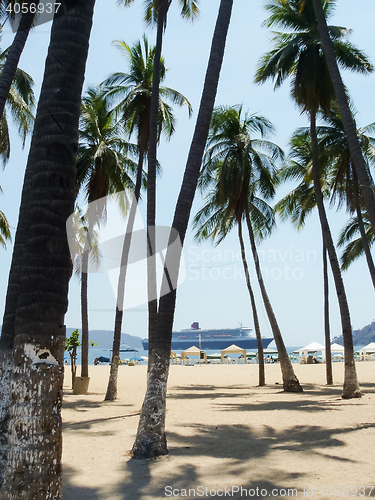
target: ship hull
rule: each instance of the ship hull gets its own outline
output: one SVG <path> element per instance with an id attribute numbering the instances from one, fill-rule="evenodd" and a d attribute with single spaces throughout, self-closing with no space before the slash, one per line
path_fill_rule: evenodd
<path id="1" fill-rule="evenodd" d="M 222 350 L 233 344 L 241 348 L 251 350 L 256 350 L 258 349 L 256 337 L 233 337 L 235 336 L 225 339 L 201 338 L 200 345 L 201 350 Z M 199 348 L 199 338 L 182 339 L 180 338 L 175 339 L 172 337 L 171 349 L 174 351 L 182 351 L 194 346 Z M 262 338 L 263 348 L 267 348 L 274 339 L 272 338 Z M 148 350 L 148 339 L 143 339 L 142 344 L 144 350 Z"/>

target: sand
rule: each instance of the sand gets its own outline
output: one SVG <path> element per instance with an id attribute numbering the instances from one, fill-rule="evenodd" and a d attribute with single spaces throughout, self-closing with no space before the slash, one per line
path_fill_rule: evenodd
<path id="1" fill-rule="evenodd" d="M 119 366 L 119 398 L 113 403 L 103 402 L 109 371 L 109 366 L 90 367 L 90 388 L 87 396 L 74 396 L 71 391 L 69 370 L 65 379 L 63 411 L 63 458 L 64 500 L 108 500 L 172 498 L 245 498 L 277 495 L 319 499 L 337 497 L 347 498 L 375 496 L 374 452 L 375 444 L 375 362 L 357 363 L 358 376 L 364 395 L 360 400 L 341 400 L 344 363 L 334 363 L 334 386 L 325 387 L 325 365 L 294 365 L 298 377 L 305 390 L 302 394 L 287 394 L 282 392 L 280 366 L 266 365 L 266 388 L 257 387 L 257 365 L 171 366 L 168 387 L 166 429 L 170 455 L 148 460 L 130 460 L 130 451 L 134 440 L 146 385 L 146 366 Z"/>

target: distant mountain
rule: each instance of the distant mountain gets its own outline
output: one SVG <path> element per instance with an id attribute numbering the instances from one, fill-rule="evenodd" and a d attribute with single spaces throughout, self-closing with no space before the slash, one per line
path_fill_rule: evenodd
<path id="1" fill-rule="evenodd" d="M 113 330 L 90 330 L 89 335 L 89 339 L 97 343 L 96 347 L 102 349 L 112 349 L 113 337 Z M 131 347 L 138 350 L 143 350 L 142 341 L 140 337 L 129 335 L 131 334 L 121 333 L 121 344 L 126 344 Z M 67 337 L 70 336 L 74 328 L 67 328 Z M 79 330 L 81 336 L 81 330 Z"/>
<path id="2" fill-rule="evenodd" d="M 90 330 L 89 335 L 89 339 L 97 343 L 97 347 L 101 349 L 112 349 L 113 339 L 113 330 Z M 131 347 L 138 350 L 143 350 L 142 341 L 140 337 L 129 335 L 131 334 L 121 333 L 121 344 L 126 344 Z M 67 328 L 66 333 L 67 337 L 69 337 L 75 328 Z M 1 331 L 2 325 L 0 325 L 0 333 Z M 81 338 L 81 329 L 79 329 L 80 333 Z"/>
<path id="3" fill-rule="evenodd" d="M 353 330 L 352 335 L 353 333 L 353 344 L 356 346 L 364 346 L 372 342 L 375 342 L 375 321 L 368 325 L 367 325 L 361 329 L 357 330 Z M 343 339 L 342 335 L 334 338 L 333 341 L 343 345 Z"/>

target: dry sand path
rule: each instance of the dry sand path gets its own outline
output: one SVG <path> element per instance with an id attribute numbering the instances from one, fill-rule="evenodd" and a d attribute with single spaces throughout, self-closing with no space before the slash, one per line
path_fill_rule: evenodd
<path id="1" fill-rule="evenodd" d="M 375 496 L 375 465 L 375 362 L 357 363 L 358 375 L 364 395 L 360 400 L 342 400 L 340 396 L 343 377 L 343 363 L 334 363 L 334 387 L 325 387 L 325 365 L 293 365 L 305 391 L 301 394 L 282 393 L 280 367 L 276 365 L 266 365 L 266 388 L 256 387 L 258 365 L 171 366 L 168 387 L 166 430 L 170 454 L 161 458 L 141 461 L 130 460 L 129 453 L 134 440 L 146 385 L 146 366 L 119 367 L 119 399 L 113 403 L 103 402 L 109 371 L 107 366 L 90 367 L 90 393 L 86 396 L 73 396 L 69 388 L 70 376 L 66 375 L 63 409 L 63 454 L 64 500 L 121 500 L 171 498 L 256 498 L 275 495 L 288 496 L 287 488 L 297 489 L 299 498 L 347 498 Z M 289 491 L 289 496 L 297 496 L 296 492 Z"/>

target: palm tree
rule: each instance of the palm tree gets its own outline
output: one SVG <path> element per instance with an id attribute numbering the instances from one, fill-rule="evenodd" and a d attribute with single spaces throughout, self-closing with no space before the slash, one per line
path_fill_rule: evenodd
<path id="1" fill-rule="evenodd" d="M 87 236 L 82 256 L 81 275 L 82 346 L 81 377 L 88 377 L 88 358 L 89 338 L 88 315 L 88 300 L 87 296 L 88 284 L 88 261 L 92 245 L 93 229 L 96 224 L 105 223 L 106 219 L 107 196 L 120 192 L 133 185 L 127 172 L 136 170 L 136 164 L 127 157 L 128 150 L 136 150 L 125 139 L 125 130 L 113 111 L 111 112 L 100 88 L 90 88 L 83 97 L 82 102 L 79 132 L 80 142 L 78 150 L 77 173 L 77 189 L 83 191 L 89 206 L 87 217 Z"/>
<path id="2" fill-rule="evenodd" d="M 233 0 L 221 0 L 211 48 L 202 96 L 195 129 L 186 165 L 184 178 L 176 206 L 170 239 L 165 262 L 162 286 L 162 291 L 169 293 L 162 294 L 159 302 L 158 319 L 154 345 L 147 383 L 147 390 L 142 407 L 136 438 L 132 451 L 133 458 L 143 458 L 168 454 L 165 429 L 166 394 L 176 294 L 175 286 L 170 286 L 171 279 L 177 279 L 181 254 L 172 243 L 177 235 L 183 245 L 197 184 L 214 105 L 233 4 Z"/>
<path id="3" fill-rule="evenodd" d="M 9 134 L 7 114 L 10 114 L 17 127 L 24 146 L 27 135 L 31 133 L 34 124 L 33 109 L 35 105 L 35 99 L 33 90 L 34 82 L 30 75 L 22 70 L 17 68 L 15 74 L 12 84 L 7 94 L 5 112 L 1 113 L 0 124 L 0 156 L 5 166 L 10 156 L 10 138 Z M 6 59 L 9 48 L 0 53 L 0 72 L 4 71 L 4 60 Z"/>
<path id="4" fill-rule="evenodd" d="M 345 247 L 341 259 L 341 270 L 347 270 L 352 263 L 364 253 L 363 237 L 360 229 L 360 225 L 364 225 L 363 226 L 368 247 L 373 245 L 374 241 L 374 234 L 367 213 L 361 210 L 361 223 L 358 222 L 358 217 L 352 216 L 340 233 L 338 241 L 338 247 Z M 355 238 L 356 234 L 360 237 Z"/>
<path id="5" fill-rule="evenodd" d="M 257 196 L 258 192 L 266 198 L 274 197 L 276 180 L 275 174 L 276 161 L 283 158 L 283 153 L 277 145 L 263 139 L 264 135 L 273 130 L 272 124 L 265 118 L 254 115 L 241 117 L 242 106 L 234 107 L 219 107 L 213 113 L 202 179 L 202 185 L 212 188 L 205 206 L 196 218 L 196 222 L 208 220 L 208 227 L 202 226 L 206 233 L 212 222 L 209 218 L 213 209 L 214 213 L 218 207 L 225 207 L 220 235 L 236 221 L 239 225 L 239 235 L 241 243 L 242 230 L 240 222 L 244 219 L 247 223 L 254 260 L 262 296 L 278 350 L 283 379 L 284 390 L 294 392 L 302 391 L 295 375 L 280 332 L 264 283 L 255 242 L 255 237 L 261 238 L 270 232 L 274 223 L 274 216 L 271 208 Z M 262 341 L 258 330 L 258 349 L 262 347 Z M 261 139 L 252 138 L 253 133 L 261 134 Z"/>
<path id="6" fill-rule="evenodd" d="M 159 107 L 159 83 L 158 79 L 153 79 L 152 90 L 152 96 L 150 106 L 150 120 L 148 154 L 147 211 L 147 230 L 148 252 L 147 266 L 148 282 L 149 335 L 149 360 L 151 357 L 156 331 L 157 317 L 157 308 L 156 255 L 155 251 L 156 245 L 155 235 L 156 215 L 156 184 L 157 162 L 158 129 Z M 157 75 L 160 73 L 163 35 L 167 22 L 167 16 L 172 0 L 145 0 L 145 19 L 148 24 L 156 24 L 157 28 L 155 51 L 153 63 L 153 75 Z M 178 0 L 181 10 L 182 17 L 193 20 L 198 14 L 198 0 Z M 120 0 L 120 2 L 126 6 L 131 4 L 135 0 Z"/>
<path id="7" fill-rule="evenodd" d="M 51 31 L 51 38 L 31 146 L 27 164 L 12 263 L 12 287 L 18 289 L 18 301 L 12 312 L 16 316 L 13 327 L 2 340 L 1 355 L 10 354 L 14 345 L 14 359 L 2 369 L 1 419 L 0 426 L 2 450 L 8 439 L 7 457 L 2 493 L 5 498 L 61 498 L 61 406 L 63 375 L 63 357 L 65 337 L 64 315 L 67 309 L 67 297 L 71 263 L 66 236 L 66 221 L 74 209 L 76 164 L 76 150 L 78 143 L 78 126 L 82 88 L 93 14 L 94 0 L 72 3 L 61 0 L 64 15 L 55 17 Z M 10 391 L 11 366 L 14 365 L 12 391 Z M 5 434 L 9 428 L 9 440 Z M 5 465 L 2 457 L 1 469 Z M 7 414 L 10 419 L 6 426 Z"/>
<path id="8" fill-rule="evenodd" d="M 275 88 L 281 85 L 287 77 L 292 76 L 292 85 L 291 92 L 294 99 L 304 112 L 308 113 L 310 120 L 310 130 L 312 145 L 314 188 L 324 242 L 329 256 L 339 302 L 345 350 L 345 377 L 342 398 L 361 397 L 355 368 L 350 315 L 340 269 L 331 233 L 329 228 L 320 186 L 318 143 L 316 129 L 316 116 L 318 111 L 328 112 L 334 99 L 334 92 L 322 46 L 313 6 L 312 0 L 306 0 L 302 6 L 300 0 L 291 0 L 287 2 L 280 0 L 274 0 L 266 8 L 272 13 L 266 21 L 267 27 L 280 26 L 285 29 L 289 28 L 290 32 L 276 32 L 273 39 L 277 47 L 262 57 L 256 75 L 256 82 L 263 82 L 270 78 L 275 79 Z M 346 40 L 347 32 L 344 28 L 330 26 L 330 31 L 337 56 L 342 66 L 351 70 L 365 72 L 372 69 L 365 56 Z M 335 2 L 324 0 L 324 11 L 327 16 L 331 13 Z"/>
<path id="9" fill-rule="evenodd" d="M 275 209 L 280 215 L 282 220 L 290 219 L 295 227 L 299 230 L 303 228 L 305 224 L 306 218 L 313 210 L 316 206 L 316 199 L 313 180 L 312 165 L 312 145 L 310 135 L 308 129 L 299 129 L 293 135 L 290 141 L 291 150 L 286 163 L 279 171 L 280 182 L 299 180 L 299 184 L 290 193 L 285 196 L 276 204 Z M 324 323 L 326 354 L 326 377 L 327 385 L 333 385 L 333 380 L 331 350 L 331 342 L 329 312 L 329 288 L 327 262 L 327 250 L 323 240 L 323 266 L 324 300 Z M 319 148 L 321 190 L 324 198 L 329 198 L 331 191 L 331 186 L 327 181 L 328 160 L 326 152 L 320 141 Z"/>
<path id="10" fill-rule="evenodd" d="M 147 38 L 143 36 L 143 49 L 140 40 L 132 48 L 124 42 L 116 42 L 121 51 L 128 57 L 130 65 L 130 73 L 119 72 L 109 76 L 103 83 L 106 88 L 106 99 L 116 104 L 115 111 L 122 119 L 129 136 L 135 131 L 137 135 L 138 159 L 138 171 L 139 177 L 134 194 L 134 203 L 137 204 L 140 196 L 141 180 L 143 165 L 148 149 L 150 129 L 150 113 L 152 93 L 155 48 L 149 48 Z M 105 400 L 115 400 L 117 392 L 117 386 L 118 364 L 122 322 L 126 264 L 129 250 L 125 250 L 125 246 L 130 246 L 130 242 L 132 230 L 131 216 L 129 220 L 127 231 L 128 236 L 124 244 L 124 252 L 120 272 L 116 310 L 115 325 L 111 371 Z M 188 106 L 190 116 L 192 112 L 191 105 L 185 97 L 174 89 L 162 86 L 159 90 L 158 119 L 157 138 L 159 142 L 162 131 L 166 138 L 170 138 L 175 129 L 175 121 L 171 107 L 163 98 L 180 106 Z M 165 79 L 166 71 L 163 58 L 160 60 L 159 83 Z M 152 350 L 152 345 L 149 344 L 149 354 Z"/>
<path id="11" fill-rule="evenodd" d="M 349 104 L 344 85 L 339 71 L 338 62 L 341 66 L 343 61 L 335 50 L 335 44 L 332 35 L 331 27 L 327 27 L 324 9 L 320 0 L 312 0 L 315 12 L 316 19 L 320 34 L 322 47 L 326 58 L 330 76 L 336 97 L 340 113 L 342 117 L 345 133 L 347 137 L 353 161 L 361 188 L 362 194 L 371 223 L 374 232 L 375 230 L 375 199 L 372 187 L 372 181 L 368 174 L 365 161 L 362 155 L 360 145 L 356 131 L 356 127 L 354 119 L 350 110 Z M 360 52 L 358 55 L 362 63 L 358 68 L 361 72 L 361 68 L 366 67 L 367 71 L 372 71 L 373 68 L 365 57 Z"/>
<path id="12" fill-rule="evenodd" d="M 7 51 L 6 56 L 6 60 L 1 69 L 0 82 L 0 120 L 4 111 L 4 110 L 13 81 L 16 76 L 18 64 L 27 39 L 35 18 L 39 1 L 40 0 L 28 0 L 23 1 L 22 5 L 26 4 L 28 7 L 22 15 L 17 28 L 17 31 L 12 44 Z M 0 2 L 0 18 L 4 19 L 11 17 L 7 11 L 7 7 L 11 6 L 15 3 L 14 0 L 10 1 L 3 1 Z M 33 4 L 32 8 L 29 7 Z"/>
<path id="13" fill-rule="evenodd" d="M 324 115 L 325 126 L 319 127 L 318 131 L 321 136 L 322 147 L 324 148 L 329 156 L 331 165 L 331 170 L 330 174 L 333 178 L 333 187 L 332 202 L 338 199 L 338 208 L 345 202 L 347 207 L 347 211 L 352 214 L 355 213 L 359 231 L 362 239 L 362 248 L 364 251 L 374 288 L 375 288 L 375 268 L 367 238 L 362 216 L 362 207 L 365 203 L 361 194 L 358 177 L 354 166 L 348 142 L 344 129 L 343 122 L 339 113 L 337 107 L 333 107 L 329 113 Z M 369 165 L 374 162 L 375 138 L 369 135 L 375 131 L 375 122 L 365 127 L 357 129 L 357 134 L 363 158 L 365 159 L 369 178 L 370 178 L 373 185 Z M 352 110 L 353 118 L 355 115 Z"/>

